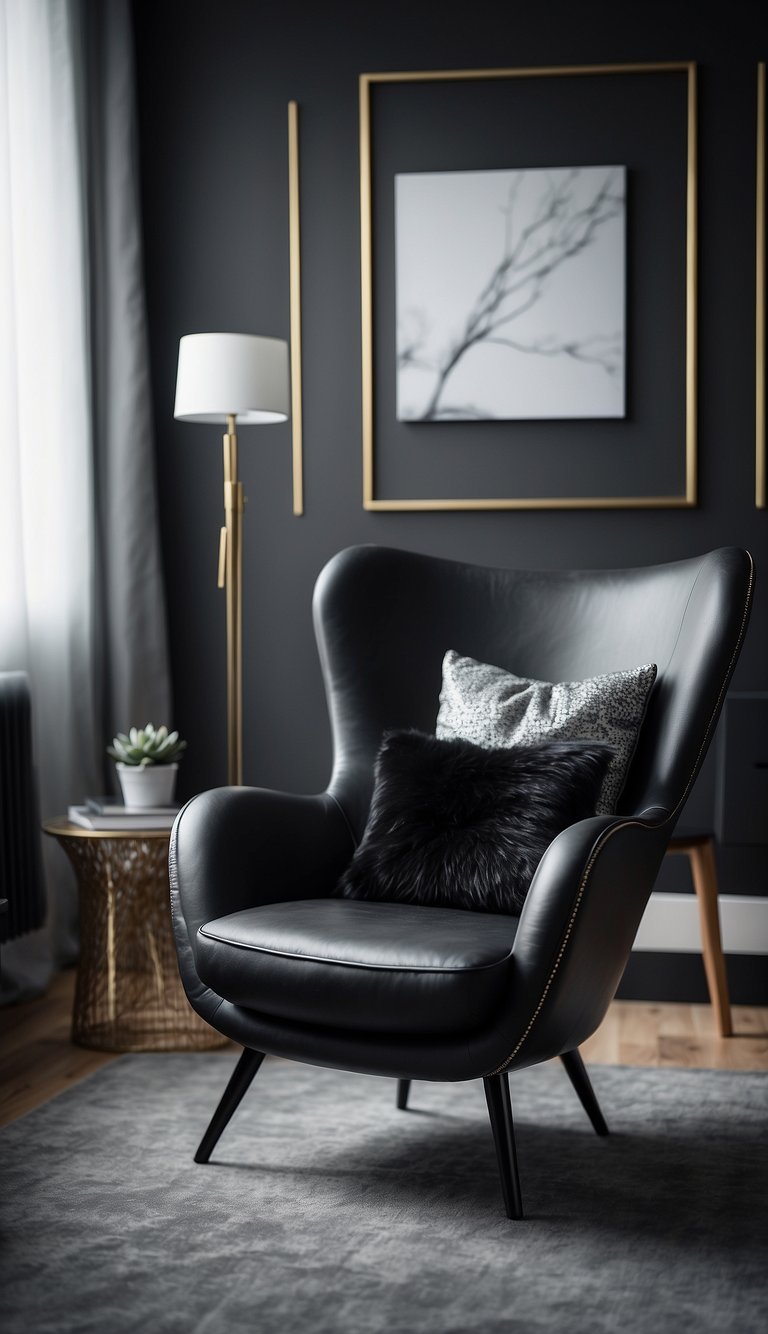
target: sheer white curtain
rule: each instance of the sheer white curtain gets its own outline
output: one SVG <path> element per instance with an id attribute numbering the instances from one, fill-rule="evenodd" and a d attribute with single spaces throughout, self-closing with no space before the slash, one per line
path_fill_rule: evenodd
<path id="1" fill-rule="evenodd" d="M 64 813 L 68 804 L 103 788 L 104 729 L 147 720 L 127 712 L 155 705 L 157 722 L 169 706 L 164 610 L 157 539 L 136 186 L 130 170 L 133 120 L 129 11 L 121 0 L 105 5 L 82 0 L 0 0 L 0 669 L 25 669 L 31 678 L 42 816 Z M 51 922 L 46 931 L 10 944 L 3 953 L 4 985 L 17 992 L 38 989 L 55 963 L 70 961 L 76 951 L 76 906 L 72 879 L 60 850 L 45 839 Z M 135 638 L 142 625 L 148 627 L 148 639 Z"/>

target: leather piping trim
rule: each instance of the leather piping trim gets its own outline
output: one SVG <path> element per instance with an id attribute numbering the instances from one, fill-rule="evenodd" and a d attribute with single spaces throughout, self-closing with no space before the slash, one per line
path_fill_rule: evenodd
<path id="1" fill-rule="evenodd" d="M 175 842 L 171 841 L 169 852 L 169 884 L 171 889 L 178 890 L 179 886 L 178 881 L 178 869 Z"/>
<path id="2" fill-rule="evenodd" d="M 512 953 L 512 948 L 491 963 L 467 966 L 421 965 L 370 963 L 302 953 L 291 953 L 287 951 L 258 945 L 251 945 L 212 933 L 201 926 L 198 931 L 199 935 L 237 949 L 247 950 L 256 953 L 263 953 L 295 961 L 321 963 L 379 971 L 426 973 L 467 973 L 484 971 L 496 968 L 510 960 Z"/>
<path id="3" fill-rule="evenodd" d="M 683 795 L 669 816 L 655 825 L 636 819 L 625 820 L 605 831 L 594 847 L 581 879 L 575 902 L 559 950 L 536 1007 L 524 1031 L 512 1052 L 499 1066 L 490 1072 L 488 1077 L 503 1073 L 510 1065 L 522 1048 L 542 1008 L 560 966 L 590 875 L 600 853 L 610 838 L 623 829 L 633 827 L 656 828 L 675 819 L 687 799 L 696 776 L 701 759 L 709 743 L 710 736 L 739 655 L 746 630 L 754 585 L 754 563 L 751 553 L 747 552 L 750 563 L 750 576 L 739 634 L 700 748 Z"/>

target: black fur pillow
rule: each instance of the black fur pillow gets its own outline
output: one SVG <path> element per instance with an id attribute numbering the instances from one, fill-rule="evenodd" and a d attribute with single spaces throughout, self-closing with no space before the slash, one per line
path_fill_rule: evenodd
<path id="1" fill-rule="evenodd" d="M 369 818 L 360 844 L 335 893 L 347 898 L 394 901 L 431 906 L 518 914 L 543 852 L 556 835 L 571 824 L 592 815 L 613 750 L 609 746 L 577 740 L 491 750 L 461 739 L 442 740 L 414 730 L 386 732 L 376 762 L 374 789 Z"/>

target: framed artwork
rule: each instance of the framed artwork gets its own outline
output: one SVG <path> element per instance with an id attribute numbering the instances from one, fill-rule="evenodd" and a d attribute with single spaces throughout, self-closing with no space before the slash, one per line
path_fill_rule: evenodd
<path id="1" fill-rule="evenodd" d="M 363 463 L 364 507 L 371 510 L 682 507 L 696 504 L 696 68 L 690 63 L 366 74 L 360 77 Z"/>
<path id="2" fill-rule="evenodd" d="M 397 420 L 413 421 L 513 419 L 624 416 L 625 282 L 625 224 L 626 172 L 624 167 L 568 168 L 402 174 L 395 177 L 395 221 Z"/>

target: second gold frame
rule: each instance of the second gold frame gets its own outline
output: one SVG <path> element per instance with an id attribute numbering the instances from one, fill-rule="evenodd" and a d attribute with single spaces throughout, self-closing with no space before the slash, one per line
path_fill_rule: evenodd
<path id="1" fill-rule="evenodd" d="M 360 168 L 363 457 L 363 503 L 366 510 L 383 511 L 662 508 L 687 508 L 697 504 L 697 171 L 696 65 L 692 61 L 588 66 L 380 73 L 360 75 Z M 372 117 L 371 98 L 374 85 L 479 80 L 513 80 L 571 76 L 631 75 L 648 73 L 682 73 L 686 78 L 685 251 L 685 367 L 684 484 L 679 494 L 659 495 L 451 498 L 384 498 L 376 494 L 374 348 L 374 274 Z"/>

